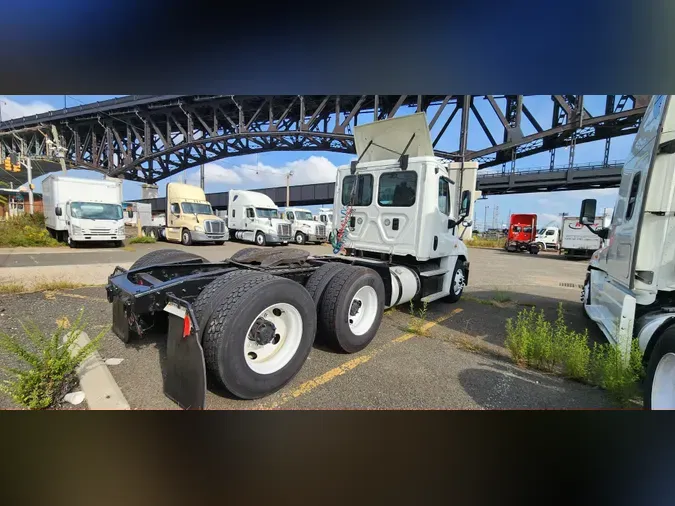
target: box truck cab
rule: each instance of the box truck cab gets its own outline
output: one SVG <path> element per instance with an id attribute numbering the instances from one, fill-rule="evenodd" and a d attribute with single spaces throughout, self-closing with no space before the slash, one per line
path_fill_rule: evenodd
<path id="1" fill-rule="evenodd" d="M 96 180 L 55 175 L 50 175 L 42 181 L 43 201 L 46 227 L 50 234 L 59 240 L 64 241 L 73 248 L 88 242 L 113 241 L 117 246 L 121 246 L 125 237 L 125 227 L 121 203 L 122 197 L 122 181 L 114 179 Z"/>
<path id="2" fill-rule="evenodd" d="M 264 246 L 268 244 L 278 244 L 287 245 L 291 239 L 292 228 L 290 222 L 282 218 L 277 206 L 267 195 L 257 192 L 242 190 L 230 190 L 228 196 L 228 221 L 231 238 L 249 242 L 253 242 L 259 246 Z"/>
<path id="3" fill-rule="evenodd" d="M 550 226 L 538 230 L 537 234 L 534 241 L 537 246 L 540 250 L 558 250 L 560 247 L 560 227 Z"/>
<path id="4" fill-rule="evenodd" d="M 166 203 L 167 209 L 164 235 L 167 241 L 174 242 L 179 242 L 186 246 L 195 243 L 212 242 L 219 245 L 223 244 L 228 238 L 229 233 L 224 221 L 215 214 L 202 189 L 196 186 L 173 182 L 166 185 Z"/>
<path id="5" fill-rule="evenodd" d="M 633 338 L 637 340 L 647 369 L 644 387 L 644 406 L 649 409 L 675 409 L 675 140 L 675 104 L 672 96 L 657 95 L 652 97 L 623 168 L 620 186 L 610 227 L 595 231 L 601 239 L 606 240 L 605 245 L 593 253 L 588 269 L 581 298 L 585 312 L 598 326 L 610 342 L 618 346 L 624 357 L 628 358 Z M 596 200 L 590 199 L 582 201 L 579 220 L 585 225 L 592 225 L 596 217 Z"/>
<path id="6" fill-rule="evenodd" d="M 286 208 L 283 213 L 283 217 L 291 223 L 291 231 L 294 241 L 298 244 L 304 244 L 308 242 L 319 243 L 327 242 L 326 225 L 314 220 L 311 212 L 307 209 L 295 208 Z"/>

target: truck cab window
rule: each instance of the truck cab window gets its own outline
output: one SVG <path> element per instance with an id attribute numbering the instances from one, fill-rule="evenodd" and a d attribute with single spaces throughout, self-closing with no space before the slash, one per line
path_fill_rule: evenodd
<path id="1" fill-rule="evenodd" d="M 292 212 L 287 212 L 287 219 L 291 221 L 295 220 L 294 219 L 294 213 Z"/>
<path id="2" fill-rule="evenodd" d="M 326 221 L 326 216 L 324 215 L 320 215 L 320 217 L 319 217 L 321 222 L 326 223 L 327 219 Z"/>
<path id="3" fill-rule="evenodd" d="M 450 215 L 450 196 L 449 181 L 446 179 L 441 177 L 439 180 L 438 195 L 438 207 L 441 212 L 446 215 Z"/>
<path id="4" fill-rule="evenodd" d="M 247 208 L 246 211 L 246 217 L 249 218 L 254 218 L 254 210 L 251 208 Z"/>
<path id="5" fill-rule="evenodd" d="M 524 233 L 531 233 L 532 231 L 532 227 L 526 226 L 528 227 L 524 227 Z"/>
<path id="6" fill-rule="evenodd" d="M 180 213 L 180 208 L 178 203 L 175 203 L 171 204 L 171 212 L 174 214 L 179 215 Z"/>
<path id="7" fill-rule="evenodd" d="M 641 172 L 637 172 L 632 179 L 628 203 L 626 211 L 625 220 L 628 221 L 630 220 L 634 212 L 635 204 L 640 183 Z"/>
<path id="8" fill-rule="evenodd" d="M 519 233 L 521 231 L 521 227 L 516 225 L 514 225 L 512 229 L 514 233 Z"/>
<path id="9" fill-rule="evenodd" d="M 555 231 L 553 230 L 548 230 L 547 232 L 546 230 L 546 235 L 549 236 L 551 236 L 555 234 Z"/>
<path id="10" fill-rule="evenodd" d="M 378 203 L 380 206 L 407 207 L 414 205 L 416 198 L 417 173 L 413 171 L 402 171 L 398 172 L 384 173 L 379 177 Z"/>
<path id="11" fill-rule="evenodd" d="M 373 188 L 373 176 L 370 174 L 363 174 L 361 175 L 348 175 L 343 179 L 342 198 L 342 205 L 346 206 L 350 204 L 354 206 L 368 206 L 372 204 Z M 351 194 L 354 189 L 354 195 Z M 356 182 L 356 190 L 354 188 Z"/>

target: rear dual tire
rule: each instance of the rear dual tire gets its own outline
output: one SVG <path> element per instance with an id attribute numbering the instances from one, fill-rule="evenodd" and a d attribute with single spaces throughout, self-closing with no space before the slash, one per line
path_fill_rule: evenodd
<path id="1" fill-rule="evenodd" d="M 200 306 L 198 320 L 203 327 L 203 346 L 207 373 L 215 382 L 237 397 L 244 399 L 255 399 L 271 394 L 286 385 L 297 373 L 304 363 L 311 349 L 316 332 L 316 314 L 311 296 L 303 286 L 291 280 L 270 275 L 243 271 L 225 274 L 231 279 L 221 282 L 217 290 L 207 293 L 207 286 L 195 305 Z"/>

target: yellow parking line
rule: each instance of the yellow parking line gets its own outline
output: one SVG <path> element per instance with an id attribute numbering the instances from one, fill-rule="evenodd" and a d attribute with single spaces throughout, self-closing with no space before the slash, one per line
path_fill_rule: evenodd
<path id="1" fill-rule="evenodd" d="M 411 333 L 407 333 L 393 339 L 388 343 L 365 354 L 350 360 L 316 377 L 301 384 L 300 386 L 288 393 L 283 393 L 278 400 L 259 405 L 257 409 L 274 409 L 279 407 L 294 399 L 309 393 L 318 387 L 327 383 L 364 363 L 368 362 L 376 355 L 380 353 L 394 344 L 404 342 L 416 336 L 416 334 Z M 423 332 L 428 330 L 438 324 L 463 311 L 461 308 L 456 308 L 451 312 L 424 324 L 421 328 Z"/>

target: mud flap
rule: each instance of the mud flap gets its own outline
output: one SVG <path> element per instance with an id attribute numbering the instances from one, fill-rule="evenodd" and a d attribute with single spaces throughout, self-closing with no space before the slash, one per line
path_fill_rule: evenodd
<path id="1" fill-rule="evenodd" d="M 164 309 L 168 317 L 167 354 L 166 367 L 164 378 L 164 394 L 183 409 L 204 409 L 206 392 L 206 370 L 203 350 L 198 338 L 199 332 L 196 318 L 189 304 L 174 297 L 169 296 L 169 302 Z"/>
<path id="2" fill-rule="evenodd" d="M 132 339 L 132 330 L 130 327 L 126 309 L 124 302 L 118 298 L 116 298 L 112 301 L 113 323 L 113 332 L 125 343 L 129 343 Z"/>

